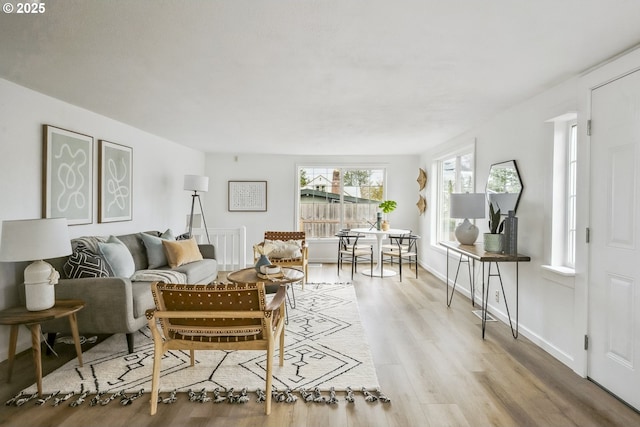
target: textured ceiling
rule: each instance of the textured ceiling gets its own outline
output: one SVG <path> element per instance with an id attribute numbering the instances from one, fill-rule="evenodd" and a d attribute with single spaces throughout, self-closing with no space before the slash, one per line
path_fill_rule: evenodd
<path id="1" fill-rule="evenodd" d="M 354 154 L 419 153 L 428 147 L 457 136 L 490 116 L 640 43 L 640 0 L 277 0 L 174 1 L 162 0 L 58 0 L 46 2 L 46 12 L 41 15 L 0 14 L 0 77 L 174 141 L 206 152 L 304 154 Z"/>

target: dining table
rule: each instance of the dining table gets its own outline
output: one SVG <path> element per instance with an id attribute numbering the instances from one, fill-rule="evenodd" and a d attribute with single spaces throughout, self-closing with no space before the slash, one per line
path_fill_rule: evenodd
<path id="1" fill-rule="evenodd" d="M 377 256 L 376 264 L 373 269 L 373 272 L 366 270 L 362 271 L 362 274 L 369 275 L 373 277 L 388 277 L 395 276 L 397 273 L 393 270 L 383 268 L 382 256 L 383 240 L 390 235 L 395 235 L 410 234 L 412 230 L 404 229 L 395 229 L 379 230 L 375 227 L 369 228 L 356 228 L 349 230 L 352 232 L 375 236 L 377 240 L 377 246 L 376 250 Z"/>

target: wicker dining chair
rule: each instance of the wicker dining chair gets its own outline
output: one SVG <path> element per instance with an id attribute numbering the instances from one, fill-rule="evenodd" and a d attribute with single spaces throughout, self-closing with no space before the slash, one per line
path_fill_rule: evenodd
<path id="1" fill-rule="evenodd" d="M 364 261 L 370 261 L 371 277 L 373 274 L 373 245 L 367 245 L 359 244 L 358 240 L 365 235 L 343 230 L 336 234 L 338 238 L 338 248 L 337 271 L 339 275 L 345 260 L 351 264 L 351 278 L 352 280 L 355 272 L 357 272 L 357 264 L 359 260 Z"/>
<path id="2" fill-rule="evenodd" d="M 382 261 L 384 264 L 385 258 L 390 260 L 392 265 L 396 259 L 398 261 L 399 269 L 399 275 L 400 283 L 402 280 L 402 268 L 404 261 L 407 261 L 411 270 L 412 262 L 415 266 L 415 270 L 416 280 L 418 277 L 418 265 L 417 261 L 418 257 L 418 249 L 417 240 L 421 237 L 414 234 L 403 234 L 401 235 L 393 235 L 389 236 L 390 240 L 390 244 L 384 246 L 382 252 Z"/>
<path id="3" fill-rule="evenodd" d="M 151 416 L 157 412 L 162 354 L 170 350 L 189 350 L 191 366 L 195 363 L 194 350 L 264 350 L 268 353 L 266 359 L 265 414 L 271 413 L 272 368 L 276 342 L 279 342 L 279 366 L 284 364 L 285 312 L 285 287 L 281 287 L 270 302 L 266 303 L 264 283 L 250 284 L 222 284 L 214 285 L 170 284 L 154 282 L 151 286 L 156 308 L 147 310 L 146 315 L 154 343 L 154 353 L 151 398 Z"/>

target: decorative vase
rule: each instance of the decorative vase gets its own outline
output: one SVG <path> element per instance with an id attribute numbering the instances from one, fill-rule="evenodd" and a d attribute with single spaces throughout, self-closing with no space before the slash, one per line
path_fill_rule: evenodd
<path id="1" fill-rule="evenodd" d="M 501 253 L 503 250 L 503 245 L 504 235 L 502 234 L 484 233 L 484 249 L 486 252 L 497 253 Z"/>
<path id="2" fill-rule="evenodd" d="M 388 231 L 390 228 L 390 223 L 386 220 L 384 220 L 381 225 L 381 229 L 384 231 Z"/>
<path id="3" fill-rule="evenodd" d="M 258 273 L 260 273 L 260 267 L 264 265 L 272 265 L 270 261 L 267 256 L 268 255 L 261 254 L 255 265 L 255 268 Z"/>
<path id="4" fill-rule="evenodd" d="M 507 217 L 504 221 L 505 226 L 504 229 L 505 238 L 504 239 L 504 253 L 511 255 L 517 255 L 517 237 L 518 219 L 515 215 L 515 211 L 510 210 Z"/>
<path id="5" fill-rule="evenodd" d="M 381 212 L 377 212 L 377 216 L 376 227 L 377 230 L 381 230 L 382 213 Z"/>

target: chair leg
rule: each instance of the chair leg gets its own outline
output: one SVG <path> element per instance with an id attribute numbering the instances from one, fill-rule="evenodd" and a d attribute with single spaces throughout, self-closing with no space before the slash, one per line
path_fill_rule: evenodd
<path id="1" fill-rule="evenodd" d="M 398 260 L 399 260 L 399 281 L 402 282 L 402 266 L 403 262 L 402 257 L 401 255 Z"/>
<path id="2" fill-rule="evenodd" d="M 274 345 L 273 341 L 271 341 L 267 350 L 266 370 L 266 374 L 265 405 L 265 414 L 269 415 L 271 411 L 272 372 L 273 357 L 274 349 Z"/>
<path id="3" fill-rule="evenodd" d="M 126 336 L 126 337 L 128 348 L 129 355 L 130 354 L 134 353 L 134 334 L 132 333 L 127 333 Z"/>
<path id="4" fill-rule="evenodd" d="M 150 414 L 154 416 L 157 411 L 158 395 L 159 391 L 160 369 L 162 354 L 162 344 L 158 343 L 154 343 L 154 354 L 153 363 L 152 380 L 152 384 L 150 402 Z"/>

